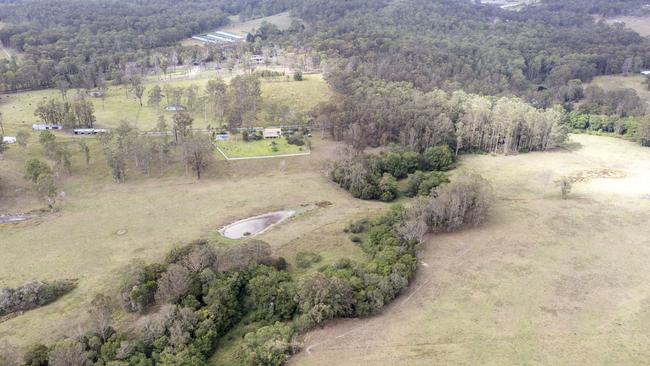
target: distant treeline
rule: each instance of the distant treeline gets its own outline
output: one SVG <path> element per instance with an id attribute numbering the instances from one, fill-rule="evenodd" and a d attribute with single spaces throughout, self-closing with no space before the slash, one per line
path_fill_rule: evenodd
<path id="1" fill-rule="evenodd" d="M 537 109 L 519 98 L 487 97 L 460 91 L 452 93 L 436 90 L 425 93 L 406 83 L 367 82 L 357 84 L 353 95 L 337 94 L 331 101 L 320 105 L 315 112 L 316 121 L 325 127 L 335 139 L 348 141 L 356 148 L 360 150 L 367 146 L 375 147 L 383 144 L 398 143 L 403 147 L 418 152 L 423 152 L 429 147 L 442 144 L 446 144 L 455 148 L 456 154 L 460 150 L 503 153 L 546 150 L 557 146 L 566 140 L 568 130 L 564 123 L 564 112 L 561 108 Z"/>
<path id="2" fill-rule="evenodd" d="M 353 94 L 357 85 L 355 81 L 365 78 L 396 82 L 405 81 L 424 91 L 439 89 L 450 91 L 457 90 L 487 95 L 512 94 L 523 96 L 537 106 L 546 107 L 557 101 L 564 102 L 567 94 L 566 86 L 573 80 L 590 81 L 594 76 L 628 71 L 635 72 L 650 66 L 650 41 L 633 32 L 596 21 L 591 14 L 608 11 L 607 1 L 597 1 L 595 7 L 582 7 L 582 0 L 550 1 L 515 12 L 466 0 L 352 1 L 305 0 L 296 9 L 297 14 L 310 24 L 303 32 L 289 34 L 284 37 L 285 43 L 317 50 L 328 59 L 327 79 L 338 92 Z"/>
<path id="3" fill-rule="evenodd" d="M 66 83 L 75 87 L 94 88 L 106 80 L 120 79 L 118 74 L 125 73 L 128 63 L 141 64 L 148 63 L 153 49 L 175 45 L 178 41 L 200 33 L 227 24 L 229 14 L 242 14 L 246 18 L 274 14 L 287 8 L 287 0 L 210 0 L 188 1 L 159 0 L 142 2 L 123 1 L 73 0 L 40 1 L 30 0 L 19 0 L 10 2 L 0 2 L 0 21 L 5 24 L 0 28 L 0 40 L 4 45 L 24 54 L 19 61 L 13 59 L 0 61 L 0 89 L 11 91 L 22 89 L 49 88 L 54 87 L 59 83 Z M 162 59 L 157 61 L 161 67 L 173 66 L 177 60 Z"/>

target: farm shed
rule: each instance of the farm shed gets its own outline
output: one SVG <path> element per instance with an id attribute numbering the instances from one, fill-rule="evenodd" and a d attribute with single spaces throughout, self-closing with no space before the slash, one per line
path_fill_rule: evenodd
<path id="1" fill-rule="evenodd" d="M 60 125 L 52 124 L 33 124 L 31 128 L 35 131 L 54 130 L 61 130 L 64 128 Z"/>
<path id="2" fill-rule="evenodd" d="M 165 108 L 167 111 L 174 112 L 184 111 L 187 109 L 183 106 L 177 105 L 170 105 Z"/>
<path id="3" fill-rule="evenodd" d="M 74 129 L 73 132 L 76 135 L 94 135 L 103 133 L 107 133 L 110 131 L 106 129 L 82 128 L 80 129 Z"/>
<path id="4" fill-rule="evenodd" d="M 278 138 L 282 136 L 281 128 L 265 128 L 263 132 L 263 136 L 265 139 L 270 138 Z"/>

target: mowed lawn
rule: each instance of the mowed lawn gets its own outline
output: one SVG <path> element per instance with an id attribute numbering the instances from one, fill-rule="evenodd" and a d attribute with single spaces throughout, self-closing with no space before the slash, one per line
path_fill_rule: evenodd
<path id="1" fill-rule="evenodd" d="M 169 125 L 174 113 L 163 111 L 166 104 L 164 97 L 160 109 L 146 106 L 147 94 L 150 88 L 156 85 L 162 86 L 168 84 L 174 87 L 188 87 L 196 84 L 202 92 L 210 78 L 202 77 L 200 79 L 176 80 L 160 82 L 150 81 L 146 83 L 145 96 L 143 100 L 144 106 L 140 107 L 139 102 L 131 96 L 127 97 L 123 86 L 110 86 L 104 101 L 100 98 L 89 98 L 95 104 L 96 126 L 106 128 L 116 128 L 123 121 L 127 121 L 132 125 L 142 130 L 150 130 L 155 128 L 159 114 L 164 114 Z M 289 106 L 299 113 L 304 113 L 308 112 L 319 103 L 328 99 L 330 94 L 328 85 L 319 74 L 305 76 L 305 80 L 301 81 L 286 80 L 280 81 L 262 79 L 261 87 L 263 100 L 281 103 Z M 61 98 L 60 93 L 56 90 L 37 91 L 0 95 L 0 112 L 3 116 L 7 135 L 15 134 L 19 129 L 31 129 L 31 125 L 39 121 L 33 112 L 40 102 L 49 98 Z M 206 121 L 202 107 L 194 113 L 194 128 L 205 128 L 211 121 Z M 261 112 L 256 125 L 267 126 Z M 67 91 L 70 98 L 81 91 L 75 90 Z"/>
<path id="2" fill-rule="evenodd" d="M 623 140 L 605 137 L 579 135 L 573 137 L 579 148 L 554 152 L 501 156 L 464 156 L 459 168 L 478 172 L 492 182 L 497 198 L 490 220 L 479 228 L 430 237 L 423 249 L 416 279 L 406 292 L 378 316 L 359 320 L 340 320 L 307 334 L 301 352 L 288 364 L 293 365 L 534 365 L 643 365 L 650 359 L 650 241 L 650 149 Z M 575 184 L 569 200 L 562 200 L 552 180 L 559 176 L 609 168 L 624 173 L 624 178 L 600 178 Z"/>
<path id="3" fill-rule="evenodd" d="M 298 250 L 315 250 L 323 255 L 323 265 L 342 257 L 362 257 L 361 251 L 350 241 L 342 230 L 353 219 L 376 212 L 386 206 L 379 203 L 358 201 L 329 181 L 320 171 L 324 159 L 332 157 L 334 149 L 329 141 L 314 141 L 319 153 L 301 157 L 233 162 L 219 161 L 202 181 L 181 174 L 160 178 L 132 177 L 124 184 L 112 184 L 107 168 L 96 155 L 88 171 L 74 158 L 74 175 L 66 179 L 60 190 L 66 192 L 66 198 L 60 198 L 61 210 L 20 224 L 0 225 L 0 287 L 20 285 L 27 281 L 79 278 L 79 287 L 54 303 L 0 323 L 0 339 L 20 347 L 36 342 L 47 342 L 63 335 L 74 335 L 87 316 L 85 307 L 98 292 L 114 294 L 126 265 L 133 260 L 158 261 L 173 247 L 203 237 L 218 239 L 217 228 L 240 219 L 282 209 L 295 209 L 299 214 L 256 238 L 269 242 L 277 253 L 292 263 Z M 23 153 L 17 148 L 12 147 L 13 152 L 0 162 L 0 171 L 22 167 L 19 157 Z M 118 324 L 126 325 L 132 320 L 128 314 L 117 313 Z M 11 191 L 18 195 L 28 195 L 30 188 L 26 183 L 22 188 Z M 38 203 L 32 198 L 28 198 L 29 206 Z M 11 207 L 19 207 L 15 201 Z M 319 206 L 319 202 L 330 203 Z"/>
<path id="4" fill-rule="evenodd" d="M 229 158 L 242 158 L 279 155 L 296 154 L 302 154 L 310 152 L 308 146 L 298 146 L 289 144 L 285 138 L 278 138 L 276 139 L 266 139 L 255 141 L 251 141 L 247 142 L 243 141 L 221 141 L 217 142 L 217 147 Z"/>

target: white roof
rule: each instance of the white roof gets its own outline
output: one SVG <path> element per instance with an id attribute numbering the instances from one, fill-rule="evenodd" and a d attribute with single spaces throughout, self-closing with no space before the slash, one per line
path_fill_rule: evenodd
<path id="1" fill-rule="evenodd" d="M 17 143 L 16 142 L 16 137 L 6 136 L 3 137 L 3 142 L 9 144 Z"/>

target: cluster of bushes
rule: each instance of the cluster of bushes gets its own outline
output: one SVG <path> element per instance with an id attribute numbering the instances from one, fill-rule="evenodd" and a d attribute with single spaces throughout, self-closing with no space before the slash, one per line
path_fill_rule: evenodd
<path id="1" fill-rule="evenodd" d="M 76 287 L 76 281 L 72 280 L 61 280 L 59 281 L 49 282 L 35 281 L 27 283 L 20 287 L 16 288 L 5 288 L 0 291 L 0 316 L 4 316 L 15 312 L 33 309 L 50 303 L 56 300 Z"/>
<path id="2" fill-rule="evenodd" d="M 476 174 L 462 173 L 455 177 L 454 182 L 435 188 L 432 195 L 418 199 L 409 213 L 409 220 L 408 230 L 421 230 L 425 232 L 448 232 L 456 230 L 466 225 L 478 225 L 487 217 L 487 213 L 493 199 L 492 189 L 488 181 Z M 408 236 L 416 236 L 422 233 L 410 232 Z"/>
<path id="3" fill-rule="evenodd" d="M 309 251 L 299 251 L 295 257 L 296 266 L 300 268 L 308 268 L 312 266 L 312 265 L 321 261 L 322 257 L 317 253 Z"/>
<path id="4" fill-rule="evenodd" d="M 292 145 L 301 146 L 305 145 L 306 141 L 304 140 L 306 140 L 303 134 L 301 133 L 294 133 L 296 134 L 287 135 L 286 137 L 287 143 Z"/>
<path id="5" fill-rule="evenodd" d="M 580 114 L 572 112 L 568 116 L 569 124 L 574 131 L 600 134 L 604 133 L 630 140 L 636 141 L 642 146 L 650 146 L 650 116 L 640 117 L 621 117 L 614 115 L 609 116 L 603 115 Z"/>
<path id="6" fill-rule="evenodd" d="M 427 172 L 417 171 L 414 173 L 409 175 L 404 189 L 404 193 L 407 197 L 424 196 L 428 196 L 434 188 L 446 183 L 449 183 L 449 179 L 445 173 L 437 171 Z"/>
<path id="7" fill-rule="evenodd" d="M 285 76 L 285 72 L 276 71 L 267 69 L 263 69 L 261 70 L 257 70 L 253 73 L 259 77 L 264 78 L 283 77 Z"/>
<path id="8" fill-rule="evenodd" d="M 440 172 L 449 169 L 455 160 L 454 152 L 446 145 L 440 145 L 427 148 L 422 154 L 411 151 L 394 151 L 377 155 L 362 154 L 349 156 L 334 163 L 330 173 L 331 179 L 350 192 L 354 197 L 368 200 L 377 199 L 387 202 L 394 200 L 399 194 L 398 180 L 409 177 L 407 188 L 403 193 L 408 196 L 414 196 L 418 194 L 428 194 L 432 188 L 447 182 L 445 174 Z M 438 172 L 437 174 L 426 174 L 422 172 Z"/>
<path id="9" fill-rule="evenodd" d="M 295 322 L 298 329 L 307 329 L 332 318 L 341 317 L 365 316 L 376 313 L 387 303 L 393 299 L 407 287 L 416 270 L 416 252 L 419 242 L 415 239 L 407 239 L 399 233 L 408 213 L 402 206 L 395 206 L 387 213 L 373 220 L 366 219 L 353 223 L 345 231 L 354 233 L 360 247 L 370 258 L 368 262 L 362 263 L 347 259 L 342 259 L 331 265 L 323 267 L 320 271 L 305 279 L 298 288 L 299 312 Z"/>
<path id="10" fill-rule="evenodd" d="M 622 117 L 615 115 L 607 115 L 583 114 L 575 112 L 572 112 L 567 115 L 569 126 L 575 131 L 583 131 L 593 133 L 610 133 L 622 136 L 628 138 L 634 138 L 637 132 L 641 120 L 637 117 Z"/>
<path id="11" fill-rule="evenodd" d="M 255 141 L 262 140 L 263 136 L 262 131 L 257 131 L 253 130 L 249 131 L 245 130 L 243 131 L 242 132 L 242 137 L 243 141 L 247 142 L 250 141 Z"/>

